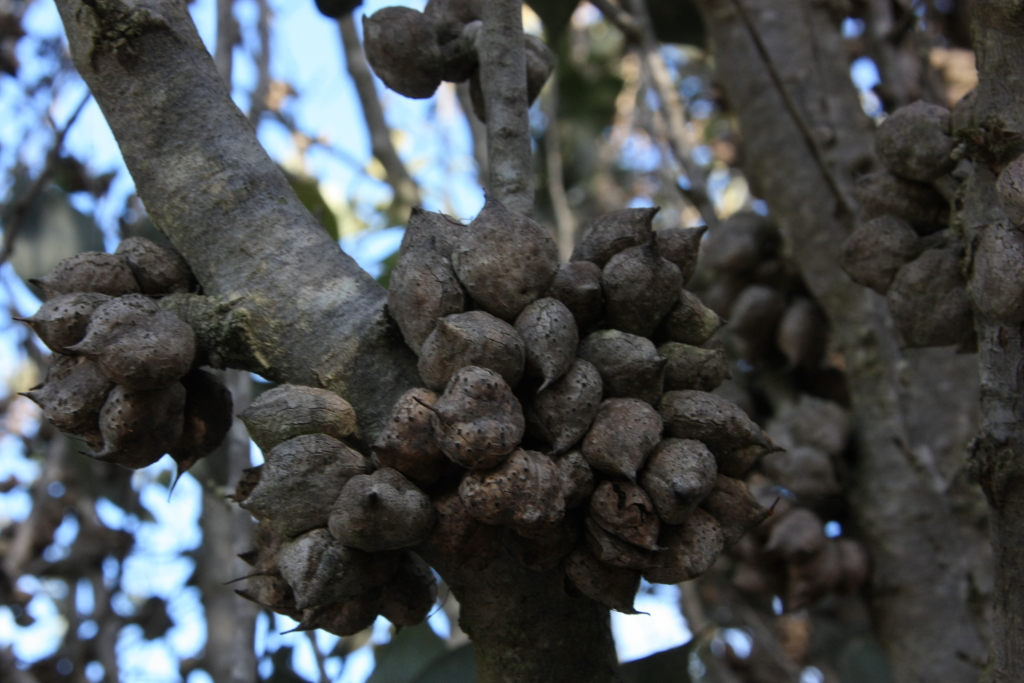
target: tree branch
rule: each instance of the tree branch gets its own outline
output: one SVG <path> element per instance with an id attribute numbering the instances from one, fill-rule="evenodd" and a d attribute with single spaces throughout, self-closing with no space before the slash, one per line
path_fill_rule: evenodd
<path id="1" fill-rule="evenodd" d="M 928 478 L 909 462 L 899 444 L 911 444 L 901 404 L 902 360 L 884 299 L 850 281 L 838 265 L 841 246 L 852 226 L 852 214 L 837 212 L 836 192 L 809 146 L 792 144 L 803 135 L 753 37 L 758 34 L 777 74 L 793 92 L 815 93 L 802 102 L 802 113 L 812 128 L 830 132 L 829 154 L 845 194 L 855 170 L 872 161 L 872 139 L 847 72 L 848 67 L 838 31 L 824 6 L 802 7 L 799 0 L 746 0 L 750 19 L 756 23 L 756 33 L 749 31 L 733 3 L 700 2 L 715 47 L 718 76 L 739 116 L 747 155 L 747 172 L 762 189 L 773 216 L 784 230 L 807 286 L 828 315 L 837 347 L 845 354 L 847 379 L 854 409 L 858 445 L 851 505 L 873 562 L 874 617 L 899 683 L 932 680 L 974 682 L 979 674 L 974 663 L 982 656 L 982 645 L 963 596 L 966 577 L 961 560 L 963 545 L 952 519 L 948 501 L 931 486 Z"/>
<path id="2" fill-rule="evenodd" d="M 486 111 L 488 138 L 489 190 L 510 209 L 526 215 L 533 215 L 534 199 L 533 166 L 529 125 L 524 35 L 522 28 L 522 0 L 490 0 L 483 4 L 483 25 L 477 41 L 480 76 Z"/>
<path id="3" fill-rule="evenodd" d="M 393 212 L 407 217 L 411 208 L 420 202 L 419 192 L 415 182 L 409 175 L 391 142 L 391 133 L 378 98 L 373 76 L 367 63 L 351 12 L 338 19 L 344 49 L 347 69 L 355 85 L 370 135 L 372 152 L 385 168 L 387 181 L 394 191 Z"/>
<path id="4" fill-rule="evenodd" d="M 58 1 L 76 66 L 105 114 L 153 222 L 185 257 L 208 295 L 244 294 L 253 320 L 255 353 L 264 360 L 268 379 L 332 388 L 355 405 L 364 434 L 371 439 L 389 416 L 390 408 L 401 393 L 418 382 L 414 359 L 385 313 L 386 292 L 334 243 L 293 192 L 282 172 L 259 145 L 251 126 L 231 100 L 192 23 L 186 5 L 175 0 L 152 0 L 145 10 L 131 9 L 120 0 L 101 0 L 96 9 L 81 0 Z M 127 31 L 123 40 L 111 39 Z"/>
<path id="5" fill-rule="evenodd" d="M 5 223 L 2 247 L 0 247 L 0 265 L 6 262 L 13 252 L 14 243 L 21 229 L 26 214 L 31 207 L 48 185 L 56 169 L 56 165 L 60 158 L 60 153 L 65 137 L 81 112 L 90 99 L 88 94 L 76 108 L 64 126 L 58 130 L 51 120 L 51 125 L 57 130 L 53 144 L 46 157 L 43 169 L 38 176 L 26 190 L 24 194 L 12 204 L 8 219 Z"/>
<path id="6" fill-rule="evenodd" d="M 552 78 L 543 97 L 548 121 L 545 133 L 545 142 L 544 146 L 547 175 L 547 185 L 556 220 L 557 244 L 561 260 L 567 262 L 575 245 L 576 222 L 569 205 L 564 183 L 560 133 L 558 127 L 558 95 L 557 78 Z"/>

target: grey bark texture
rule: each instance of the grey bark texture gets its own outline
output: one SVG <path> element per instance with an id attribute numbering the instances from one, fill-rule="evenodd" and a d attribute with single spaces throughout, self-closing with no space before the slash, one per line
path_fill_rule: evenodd
<path id="1" fill-rule="evenodd" d="M 978 344 L 981 387 L 980 433 L 972 445 L 972 465 L 989 501 L 995 575 L 993 600 L 992 649 L 988 674 L 995 683 L 1024 680 L 1024 482 L 1024 325 L 1017 319 L 996 319 L 993 299 L 1004 300 L 1009 295 L 1024 296 L 1024 272 L 1004 242 L 1006 272 L 987 273 L 989 281 L 998 283 L 995 288 L 972 288 Z M 1024 130 L 1024 38 L 980 26 L 981 17 L 975 16 L 972 30 L 980 80 L 972 100 L 959 107 L 953 136 L 964 143 L 965 157 L 952 174 L 960 183 L 953 202 L 952 226 L 968 249 L 965 271 L 974 276 L 973 270 L 999 263 L 998 255 L 989 254 L 987 261 L 974 261 L 978 247 L 990 232 L 1020 229 L 996 192 L 996 172 L 1021 154 Z"/>
<path id="2" fill-rule="evenodd" d="M 483 26 L 478 38 L 478 48 L 480 77 L 487 114 L 487 139 L 489 174 L 488 189 L 511 210 L 532 216 L 534 207 L 533 163 L 530 142 L 524 35 L 522 28 L 522 0 L 490 0 L 483 4 Z"/>
<path id="3" fill-rule="evenodd" d="M 845 355 L 847 376 L 856 417 L 857 458 L 851 504 L 873 562 L 871 590 L 875 620 L 898 682 L 975 681 L 985 651 L 968 609 L 966 572 L 960 560 L 963 548 L 948 502 L 909 454 L 913 449 L 900 396 L 902 360 L 884 299 L 850 281 L 839 266 L 840 247 L 856 221 L 846 208 L 854 174 L 869 169 L 873 162 L 871 132 L 848 75 L 841 39 L 826 7 L 789 0 L 742 0 L 743 5 L 705 0 L 700 3 L 711 36 L 719 78 L 740 121 L 748 160 L 746 171 L 757 193 L 764 197 L 789 242 L 806 283 L 829 317 L 838 347 Z M 786 100 L 795 105 L 812 135 L 808 137 Z M 755 31 L 771 63 L 765 61 L 750 28 Z M 785 98 L 775 83 L 788 89 Z M 744 8 L 749 27 L 737 7 Z"/>

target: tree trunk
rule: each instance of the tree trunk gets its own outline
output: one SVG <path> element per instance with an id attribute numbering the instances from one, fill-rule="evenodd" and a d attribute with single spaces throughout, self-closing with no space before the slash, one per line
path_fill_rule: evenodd
<path id="1" fill-rule="evenodd" d="M 851 504 L 873 562 L 872 594 L 875 619 L 898 683 L 976 682 L 984 651 L 965 601 L 967 585 L 960 557 L 963 548 L 946 500 L 915 463 L 902 410 L 900 385 L 902 361 L 884 299 L 851 281 L 839 267 L 840 249 L 856 220 L 850 198 L 853 174 L 867 170 L 873 163 L 871 135 L 850 80 L 840 35 L 825 6 L 790 0 L 701 1 L 713 43 L 719 79 L 740 119 L 748 162 L 746 172 L 788 240 L 806 283 L 829 316 L 837 346 L 845 354 L 847 379 L 855 412 L 858 457 Z"/>
<path id="2" fill-rule="evenodd" d="M 1024 274 L 1018 267 L 985 274 L 990 284 L 998 279 L 997 290 L 973 289 L 981 382 L 981 413 L 979 434 L 973 445 L 972 464 L 989 501 L 995 571 L 990 680 L 999 683 L 1024 680 L 1024 484 L 1024 324 L 996 318 L 990 296 L 1024 295 Z M 980 84 L 954 115 L 954 136 L 964 144 L 966 156 L 952 174 L 961 181 L 953 203 L 952 225 L 967 248 L 967 275 L 973 280 L 975 269 L 987 267 L 974 262 L 975 251 L 987 231 L 1006 229 L 1021 230 L 1024 226 L 1013 224 L 996 191 L 996 173 L 1021 153 L 1024 128 L 1024 39 L 982 27 L 976 15 L 973 32 Z M 1012 256 L 1005 263 L 1014 264 Z"/>

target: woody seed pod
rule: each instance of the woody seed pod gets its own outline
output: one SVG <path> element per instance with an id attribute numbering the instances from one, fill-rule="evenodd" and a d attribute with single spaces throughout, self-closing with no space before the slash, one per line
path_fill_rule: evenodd
<path id="1" fill-rule="evenodd" d="M 722 475 L 718 475 L 713 489 L 699 506 L 713 515 L 718 522 L 722 530 L 725 549 L 734 545 L 750 530 L 766 519 L 772 513 L 756 500 L 744 482 Z"/>
<path id="2" fill-rule="evenodd" d="M 294 437 L 277 445 L 267 452 L 259 483 L 240 506 L 259 517 L 269 519 L 275 531 L 286 537 L 293 537 L 309 530 L 327 526 L 332 506 L 344 485 L 351 477 L 370 472 L 373 466 L 364 456 L 331 437 L 321 434 L 312 434 Z"/>
<path id="3" fill-rule="evenodd" d="M 553 283 L 545 296 L 557 299 L 566 305 L 573 315 L 579 330 L 586 330 L 597 324 L 601 318 L 603 306 L 603 295 L 601 289 L 601 269 L 594 263 L 587 261 L 574 261 L 560 266 Z"/>
<path id="4" fill-rule="evenodd" d="M 435 391 L 443 390 L 450 378 L 460 369 L 469 366 L 477 366 L 496 371 L 511 387 L 517 385 L 524 370 L 526 354 L 523 341 L 518 332 L 509 324 L 484 311 L 471 311 L 441 318 L 422 346 L 418 368 L 424 383 Z"/>
<path id="5" fill-rule="evenodd" d="M 139 285 L 141 292 L 148 295 L 158 295 L 192 291 L 195 286 L 195 279 L 188 264 L 180 254 L 172 249 L 161 246 L 150 240 L 140 237 L 130 237 L 123 240 L 115 251 L 115 255 L 120 257 L 126 262 Z"/>
<path id="6" fill-rule="evenodd" d="M 440 30 L 441 42 L 446 42 L 459 34 L 465 24 L 482 19 L 482 8 L 483 0 L 428 0 L 423 13 L 434 19 Z"/>
<path id="7" fill-rule="evenodd" d="M 791 368 L 801 366 L 814 370 L 820 365 L 826 349 L 828 330 L 827 322 L 819 308 L 807 297 L 797 297 L 787 308 L 778 324 L 775 343 L 786 358 Z"/>
<path id="8" fill-rule="evenodd" d="M 495 197 L 485 194 L 486 201 L 482 210 L 464 231 L 452 255 L 452 261 L 457 277 L 471 297 L 485 310 L 507 321 L 514 320 L 526 305 L 536 299 L 550 288 L 558 269 L 557 247 L 547 231 L 527 216 L 510 211 Z"/>
<path id="9" fill-rule="evenodd" d="M 640 571 L 613 567 L 601 562 L 588 551 L 586 546 L 580 545 L 565 560 L 565 572 L 574 587 L 586 596 L 612 609 L 627 614 L 639 613 L 633 608 L 633 602 L 640 583 Z"/>
<path id="10" fill-rule="evenodd" d="M 463 503 L 472 515 L 486 524 L 507 524 L 515 526 L 520 533 L 529 533 L 531 529 L 545 529 L 558 522 L 565 516 L 565 493 L 563 480 L 554 462 L 546 455 L 517 448 L 499 467 L 486 472 L 470 471 L 463 478 L 459 488 L 459 495 Z"/>
<path id="11" fill-rule="evenodd" d="M 679 268 L 659 255 L 654 244 L 650 243 L 623 250 L 609 260 L 602 272 L 602 290 L 605 297 L 608 322 L 614 328 L 632 334 L 649 337 L 677 302 L 682 284 L 682 278 Z"/>
<path id="12" fill-rule="evenodd" d="M 839 553 L 839 560 L 842 571 L 842 583 L 840 588 L 843 593 L 851 595 L 856 593 L 867 580 L 870 574 L 870 562 L 866 552 L 862 545 L 853 539 L 841 538 L 836 541 L 836 546 Z"/>
<path id="13" fill-rule="evenodd" d="M 917 258 L 900 269 L 887 293 L 887 300 L 896 325 L 907 347 L 943 346 L 961 343 L 974 332 L 971 304 L 961 270 L 962 253 L 958 248 L 928 249 Z"/>
<path id="14" fill-rule="evenodd" d="M 594 489 L 595 481 L 594 473 L 580 451 L 573 451 L 555 461 L 563 480 L 565 496 L 565 505 L 567 510 L 572 509 L 580 505 L 588 499 Z"/>
<path id="15" fill-rule="evenodd" d="M 970 282 L 970 291 L 974 305 L 984 316 L 1008 325 L 1016 325 L 1024 321 L 1024 230 L 1000 222 L 984 227 L 974 251 Z"/>
<path id="16" fill-rule="evenodd" d="M 822 520 L 812 511 L 806 508 L 795 508 L 773 524 L 765 548 L 766 552 L 775 553 L 787 560 L 808 558 L 820 552 L 826 544 Z"/>
<path id="17" fill-rule="evenodd" d="M 691 279 L 696 269 L 701 241 L 707 230 L 706 226 L 692 228 L 683 228 L 679 227 L 665 228 L 653 232 L 659 255 L 673 263 L 680 269 L 683 286 Z"/>
<path id="18" fill-rule="evenodd" d="M 234 591 L 240 596 L 255 603 L 268 608 L 277 613 L 285 615 L 297 620 L 302 617 L 302 612 L 295 607 L 294 594 L 287 582 L 279 575 L 257 574 L 247 578 L 245 589 Z"/>
<path id="19" fill-rule="evenodd" d="M 95 450 L 102 448 L 103 438 L 100 433 L 99 422 L 100 412 L 113 385 L 92 362 L 85 361 L 73 365 L 67 373 L 61 372 L 59 377 L 48 377 L 46 384 L 23 394 L 41 407 L 47 419 L 60 431 L 84 439 L 89 446 Z"/>
<path id="20" fill-rule="evenodd" d="M 736 405 L 718 395 L 705 392 L 684 390 L 667 392 L 658 407 L 669 434 L 677 438 L 694 439 L 704 442 L 716 457 L 723 457 L 735 450 L 752 444 L 769 447 L 770 443 L 760 428 Z"/>
<path id="21" fill-rule="evenodd" d="M 478 571 L 483 570 L 492 563 L 499 553 L 504 532 L 502 527 L 485 524 L 474 517 L 462 502 L 457 490 L 451 490 L 437 497 L 433 501 L 437 521 L 431 534 L 431 543 L 437 546 L 441 553 L 457 568 L 465 566 Z"/>
<path id="22" fill-rule="evenodd" d="M 842 580 L 842 568 L 840 555 L 836 543 L 828 542 L 821 551 L 812 557 L 795 559 L 786 563 L 787 583 L 784 601 L 787 610 L 792 611 L 808 607 L 836 589 Z"/>
<path id="23" fill-rule="evenodd" d="M 720 349 L 710 349 L 673 342 L 669 342 L 658 347 L 658 354 L 666 359 L 664 388 L 668 390 L 693 389 L 703 391 L 710 391 L 719 386 L 725 378 L 730 375 L 724 352 Z"/>
<path id="24" fill-rule="evenodd" d="M 716 458 L 719 472 L 729 477 L 740 477 L 747 473 L 756 463 L 773 450 L 768 447 L 756 444 L 752 444 L 731 451 Z"/>
<path id="25" fill-rule="evenodd" d="M 397 627 L 413 626 L 424 621 L 435 604 L 437 593 L 437 583 L 429 566 L 415 553 L 407 551 L 402 553 L 397 570 L 384 587 L 380 607 L 380 613 Z"/>
<path id="26" fill-rule="evenodd" d="M 765 258 L 774 255 L 777 249 L 778 233 L 769 220 L 753 212 L 737 212 L 710 231 L 701 246 L 702 257 L 711 269 L 735 273 L 752 270 Z"/>
<path id="27" fill-rule="evenodd" d="M 670 341 L 697 346 L 704 344 L 722 326 L 723 322 L 719 315 L 710 308 L 704 305 L 698 297 L 683 288 L 680 292 L 680 299 L 663 321 L 660 327 L 659 335 Z"/>
<path id="28" fill-rule="evenodd" d="M 875 147 L 883 163 L 896 175 L 914 181 L 929 182 L 952 170 L 956 162 L 951 157 L 955 142 L 951 136 L 951 114 L 945 107 L 918 100 L 912 104 L 899 108 L 880 125 L 875 134 Z"/>
<path id="29" fill-rule="evenodd" d="M 253 441 L 265 452 L 293 437 L 309 434 L 322 434 L 339 440 L 356 433 L 356 416 L 353 407 L 338 395 L 328 390 L 296 385 L 281 385 L 263 393 L 244 410 L 239 416 L 246 426 Z"/>
<path id="30" fill-rule="evenodd" d="M 67 294 L 75 292 L 87 292 L 104 294 L 114 297 L 140 292 L 139 285 L 127 264 L 121 259 L 114 255 L 101 252 L 83 252 L 60 262 L 52 272 L 38 279 L 28 281 L 42 290 L 44 299 L 49 299 L 58 294 Z"/>
<path id="31" fill-rule="evenodd" d="M 446 258 L 450 258 L 453 250 L 466 226 L 453 218 L 440 213 L 427 211 L 419 207 L 414 207 L 411 212 L 400 248 L 400 253 L 413 249 L 429 249 Z"/>
<path id="32" fill-rule="evenodd" d="M 851 432 L 850 419 L 845 409 L 837 403 L 803 394 L 795 407 L 789 412 L 772 420 L 768 427 L 768 433 L 772 440 L 778 442 L 781 447 L 788 449 L 800 446 L 812 447 L 832 457 L 839 456 L 844 449 Z"/>
<path id="33" fill-rule="evenodd" d="M 144 392 L 132 390 L 122 386 L 115 386 L 110 392 L 100 412 L 99 425 L 103 440 L 103 449 L 93 457 L 118 464 L 131 469 L 138 469 L 154 463 L 167 453 L 180 438 L 183 430 L 184 408 L 186 392 L 179 382 L 154 391 Z"/>
<path id="34" fill-rule="evenodd" d="M 362 4 L 362 0 L 316 0 L 316 6 L 322 15 L 332 18 L 339 18 L 352 12 L 358 6 Z"/>
<path id="35" fill-rule="evenodd" d="M 658 355 L 655 346 L 649 339 L 616 330 L 602 330 L 588 335 L 580 344 L 577 352 L 579 357 L 593 364 L 597 369 L 603 381 L 605 395 L 609 397 L 636 398 L 651 404 L 657 403 L 663 390 L 665 359 Z"/>
<path id="36" fill-rule="evenodd" d="M 714 457 L 703 443 L 688 439 L 665 439 L 658 444 L 639 477 L 639 483 L 648 494 L 660 518 L 667 524 L 682 524 L 713 489 L 716 479 L 716 463 Z"/>
<path id="37" fill-rule="evenodd" d="M 608 399 L 601 403 L 593 424 L 583 441 L 582 453 L 593 469 L 635 482 L 637 472 L 642 466 L 661 438 L 662 422 L 656 411 L 649 405 L 637 399 Z"/>
<path id="38" fill-rule="evenodd" d="M 563 520 L 540 533 L 526 537 L 514 532 L 506 536 L 505 546 L 509 553 L 526 568 L 532 571 L 549 571 L 556 568 L 560 563 L 578 544 L 580 532 L 579 518 L 568 516 Z"/>
<path id="39" fill-rule="evenodd" d="M 465 306 L 464 292 L 456 279 L 449 260 L 430 249 L 414 248 L 402 251 L 389 279 L 388 310 L 398 325 L 408 346 L 418 355 L 424 342 L 434 329 L 438 319 L 453 314 L 461 313 Z"/>
<path id="40" fill-rule="evenodd" d="M 240 504 L 245 501 L 259 482 L 262 464 L 254 467 L 243 469 L 240 477 L 236 485 L 235 492 L 231 497 L 235 502 Z M 269 525 L 269 522 L 261 522 L 261 524 L 266 523 Z"/>
<path id="41" fill-rule="evenodd" d="M 822 498 L 839 492 L 832 461 L 826 454 L 815 448 L 806 446 L 799 446 L 787 450 L 770 454 L 763 459 L 762 466 L 765 474 L 801 498 Z"/>
<path id="42" fill-rule="evenodd" d="M 397 549 L 416 545 L 426 539 L 435 520 L 434 511 L 429 498 L 396 470 L 382 467 L 369 475 L 356 475 L 347 481 L 333 507 L 328 524 L 332 536 L 347 546 L 372 552 Z"/>
<path id="43" fill-rule="evenodd" d="M 840 259 L 841 268 L 855 281 L 884 295 L 900 267 L 916 257 L 922 249 L 918 235 L 906 221 L 893 215 L 882 215 L 860 225 L 845 241 Z"/>
<path id="44" fill-rule="evenodd" d="M 651 238 L 653 217 L 657 214 L 659 207 L 628 209 L 610 212 L 599 216 L 583 227 L 582 236 L 571 256 L 571 261 L 589 261 L 603 268 L 613 256 L 626 249 L 648 243 Z"/>
<path id="45" fill-rule="evenodd" d="M 601 401 L 603 383 L 597 370 L 591 363 L 577 358 L 564 376 L 539 393 L 525 408 L 525 415 L 530 433 L 548 442 L 552 447 L 551 452 L 555 454 L 563 453 L 579 441 L 590 427 Z"/>
<path id="46" fill-rule="evenodd" d="M 433 20 L 420 12 L 406 7 L 388 6 L 363 19 L 364 49 L 367 59 L 374 71 L 388 87 L 407 97 L 420 99 L 432 96 L 442 80 L 443 62 L 438 40 L 437 28 Z"/>
<path id="47" fill-rule="evenodd" d="M 595 490 L 590 500 L 589 515 L 601 528 L 626 542 L 652 551 L 658 549 L 657 539 L 660 528 L 660 521 L 651 500 L 640 486 L 626 482 L 603 481 Z"/>
<path id="48" fill-rule="evenodd" d="M 309 631 L 318 629 L 326 631 L 340 637 L 352 636 L 371 627 L 382 607 L 380 591 L 373 591 L 347 601 L 309 608 L 303 612 L 300 626 L 295 629 Z"/>
<path id="49" fill-rule="evenodd" d="M 660 540 L 663 550 L 655 555 L 652 566 L 643 571 L 644 578 L 651 582 L 673 584 L 693 579 L 702 575 L 711 567 L 725 545 L 722 529 L 714 517 L 698 507 L 686 520 L 683 524 L 676 526 L 664 526 Z"/>
<path id="50" fill-rule="evenodd" d="M 152 299 L 140 294 L 129 294 L 102 302 L 93 311 L 86 328 L 86 333 L 77 345 L 87 349 L 100 350 L 126 331 L 138 326 L 145 326 L 160 309 Z M 68 352 L 75 353 L 74 348 L 68 348 Z"/>
<path id="51" fill-rule="evenodd" d="M 183 428 L 182 435 L 169 452 L 178 465 L 178 474 L 185 472 L 199 459 L 213 452 L 222 442 L 230 430 L 233 419 L 233 406 L 231 393 L 215 376 L 203 370 L 197 369 L 187 374 L 182 380 L 186 393 Z"/>
<path id="52" fill-rule="evenodd" d="M 585 519 L 585 538 L 587 547 L 590 551 L 601 563 L 614 567 L 642 571 L 651 565 L 654 551 L 643 548 L 627 542 L 620 537 L 611 533 L 598 524 L 591 516 Z"/>
<path id="53" fill-rule="evenodd" d="M 896 216 L 908 222 L 919 234 L 926 235 L 947 228 L 949 217 L 949 208 L 947 202 L 937 190 L 930 185 L 900 178 L 883 170 L 861 176 L 857 180 L 855 186 L 855 194 L 866 219 L 870 219 L 889 214 Z"/>
<path id="54" fill-rule="evenodd" d="M 278 558 L 278 564 L 281 574 L 293 589 L 297 608 L 301 609 L 351 600 L 383 586 L 394 574 L 398 567 L 398 553 L 368 553 L 340 544 L 326 529 L 316 528 L 293 539 L 283 542 Z"/>
<path id="55" fill-rule="evenodd" d="M 471 470 L 485 470 L 497 466 L 516 448 L 525 431 L 525 422 L 520 404 L 501 376 L 491 370 L 471 366 L 462 369 L 452 376 L 444 393 L 434 406 L 431 422 L 440 448 L 453 462 Z"/>
<path id="56" fill-rule="evenodd" d="M 111 299 L 105 294 L 77 292 L 55 296 L 44 303 L 34 315 L 25 319 L 15 318 L 27 324 L 52 351 L 63 354 L 66 347 L 76 344 L 84 337 L 90 317 L 95 309 Z"/>
<path id="57" fill-rule="evenodd" d="M 431 411 L 427 406 L 433 407 L 439 398 L 435 393 L 420 387 L 404 393 L 392 409 L 392 418 L 371 449 L 379 466 L 394 468 L 414 482 L 423 486 L 431 484 L 441 476 L 450 462 L 438 445 L 431 419 Z"/>
<path id="58" fill-rule="evenodd" d="M 758 351 L 774 341 L 776 328 L 785 310 L 785 297 L 779 290 L 763 285 L 755 284 L 744 289 L 734 303 L 729 314 L 728 328 L 750 345 L 747 357 L 759 355 Z"/>
<path id="59" fill-rule="evenodd" d="M 196 351 L 195 336 L 191 326 L 170 312 L 160 310 L 143 319 L 121 326 L 107 335 L 97 323 L 98 315 L 107 304 L 97 310 L 89 324 L 87 335 L 81 342 L 67 349 L 74 353 L 79 353 L 94 361 L 106 375 L 118 384 L 139 391 L 153 390 L 177 382 L 187 373 L 193 362 Z"/>
<path id="60" fill-rule="evenodd" d="M 562 302 L 552 298 L 542 298 L 526 306 L 515 321 L 515 328 L 524 343 L 527 370 L 542 377 L 543 382 L 537 393 L 544 391 L 551 383 L 564 375 L 569 369 L 573 362 L 578 341 L 578 331 L 571 312 Z"/>

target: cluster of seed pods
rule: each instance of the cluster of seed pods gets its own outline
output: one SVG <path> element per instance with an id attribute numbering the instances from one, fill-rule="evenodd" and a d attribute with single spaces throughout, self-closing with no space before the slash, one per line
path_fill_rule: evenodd
<path id="1" fill-rule="evenodd" d="M 974 339 L 974 323 L 970 297 L 963 271 L 964 246 L 949 228 L 950 211 L 947 194 L 956 183 L 949 175 L 954 169 L 956 142 L 951 134 L 953 114 L 941 106 L 920 101 L 895 111 L 876 131 L 876 151 L 887 168 L 859 179 L 856 193 L 866 219 L 843 245 L 841 265 L 853 280 L 884 295 L 905 346 L 916 347 L 955 345 L 970 349 Z M 982 248 L 983 253 L 995 250 Z"/>
<path id="2" fill-rule="evenodd" d="M 342 637 L 365 629 L 381 614 L 400 627 L 421 622 L 435 603 L 436 583 L 431 569 L 410 548 L 421 543 L 434 527 L 436 515 L 430 498 L 401 473 L 390 467 L 379 467 L 352 446 L 357 445 L 355 411 L 346 401 L 328 390 L 284 384 L 261 395 L 240 415 L 254 441 L 265 451 L 265 464 L 246 470 L 236 490 L 234 499 L 260 521 L 253 536 L 254 549 L 241 557 L 253 567 L 242 596 L 299 621 L 301 630 L 324 629 Z"/>
<path id="3" fill-rule="evenodd" d="M 729 553 L 737 563 L 731 578 L 737 587 L 747 592 L 781 597 L 786 611 L 803 609 L 832 593 L 855 594 L 868 578 L 869 565 L 866 551 L 858 541 L 848 537 L 830 538 L 825 533 L 826 526 L 816 510 L 839 492 L 836 463 L 847 446 L 850 433 L 849 418 L 844 408 L 837 403 L 803 394 L 793 407 L 768 421 L 766 431 L 770 438 L 785 449 L 765 456 L 746 480 L 756 498 L 775 507 L 772 517 L 741 540 Z M 780 498 L 780 485 L 785 490 Z"/>
<path id="4" fill-rule="evenodd" d="M 64 260 L 50 274 L 31 282 L 42 291 L 45 302 L 36 314 L 24 320 L 54 353 L 45 383 L 24 394 L 41 406 L 47 419 L 62 432 L 85 442 L 94 458 L 134 469 L 148 466 L 169 452 L 178 463 L 179 474 L 217 447 L 231 426 L 232 412 L 231 395 L 215 376 L 196 367 L 196 344 L 192 328 L 176 316 L 160 308 L 157 302 L 162 295 L 193 290 L 196 285 L 191 270 L 179 254 L 144 238 L 125 239 L 114 254 L 86 252 Z"/>
<path id="5" fill-rule="evenodd" d="M 385 7 L 364 19 L 364 47 L 367 59 L 375 72 L 388 87 L 409 98 L 429 98 L 443 81 L 458 83 L 468 80 L 474 112 L 481 121 L 486 121 L 486 113 L 480 80 L 476 43 L 481 25 L 483 0 L 429 0 L 423 12 L 400 6 Z M 533 102 L 554 69 L 555 57 L 550 48 L 536 36 L 524 34 L 526 57 L 528 100 Z"/>
<path id="6" fill-rule="evenodd" d="M 479 568 L 491 563 L 503 546 L 528 569 L 564 569 L 568 587 L 620 611 L 630 612 L 641 575 L 654 582 L 676 583 L 705 573 L 721 552 L 769 515 L 739 478 L 775 446 L 739 407 L 710 392 L 727 373 L 723 354 L 712 338 L 722 320 L 681 285 L 693 274 L 703 229 L 651 229 L 656 209 L 630 209 L 599 216 L 586 229 L 569 263 L 559 265 L 554 241 L 542 227 L 488 196 L 483 210 L 469 226 L 439 214 L 414 209 L 390 283 L 389 312 L 418 358 L 423 387 L 409 391 L 394 407 L 393 422 L 372 447 L 376 464 L 397 470 L 430 495 L 438 517 L 429 538 L 456 564 Z"/>
<path id="7" fill-rule="evenodd" d="M 745 360 L 750 379 L 779 372 L 775 381 L 798 390 L 792 403 L 782 401 L 779 410 L 766 421 L 766 434 L 779 449 L 764 456 L 746 476 L 747 485 L 762 504 L 773 508 L 774 514 L 728 552 L 736 562 L 731 578 L 744 591 L 781 597 L 786 610 L 799 610 L 834 592 L 854 593 L 868 576 L 867 554 L 859 542 L 851 538 L 827 538 L 818 510 L 833 508 L 842 478 L 837 470 L 849 437 L 849 418 L 845 409 L 834 401 L 799 392 L 798 387 L 811 387 L 830 395 L 845 395 L 844 385 L 836 370 L 825 365 L 828 336 L 828 322 L 783 252 L 781 235 L 770 220 L 754 213 L 741 212 L 720 223 L 702 243 L 700 267 L 690 284 L 712 308 L 729 321 L 717 335 L 730 356 Z M 742 387 L 757 380 L 731 382 L 725 394 L 744 404 L 753 402 Z"/>

